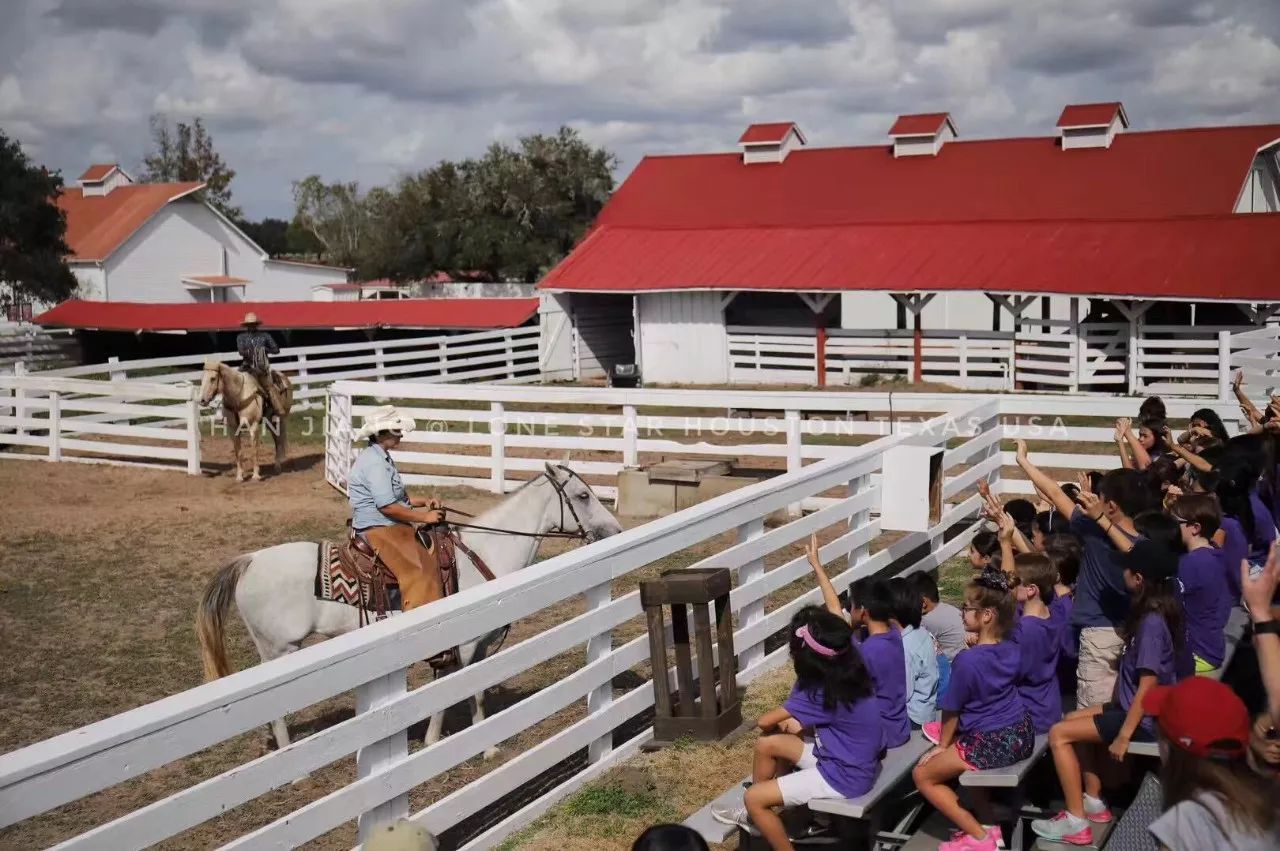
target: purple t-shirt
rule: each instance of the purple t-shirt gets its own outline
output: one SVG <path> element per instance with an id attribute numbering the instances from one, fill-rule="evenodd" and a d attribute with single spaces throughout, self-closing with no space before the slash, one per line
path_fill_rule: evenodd
<path id="1" fill-rule="evenodd" d="M 1158 613 L 1149 612 L 1141 620 L 1134 636 L 1126 645 L 1121 658 L 1113 698 L 1117 707 L 1127 712 L 1131 706 L 1136 693 L 1141 672 L 1149 672 L 1157 677 L 1157 685 L 1173 685 L 1177 680 L 1175 653 L 1172 637 L 1164 620 Z M 1154 735 L 1153 716 L 1144 716 L 1140 726 Z"/>
<path id="2" fill-rule="evenodd" d="M 819 774 L 838 792 L 847 797 L 858 797 L 869 791 L 877 779 L 884 747 L 883 728 L 876 699 L 870 695 L 851 704 L 838 704 L 834 710 L 827 710 L 823 704 L 823 694 L 820 688 L 812 691 L 801 691 L 798 683 L 782 706 L 788 713 L 805 727 L 812 728 L 815 734 L 815 753 Z"/>
<path id="3" fill-rule="evenodd" d="M 1249 543 L 1249 551 L 1248 558 L 1255 563 L 1264 563 L 1277 532 L 1275 521 L 1268 507 L 1255 488 L 1250 490 L 1249 495 L 1250 506 L 1254 520 L 1254 534 Z"/>
<path id="4" fill-rule="evenodd" d="M 1058 686 L 1057 671 L 1059 652 L 1059 629 L 1050 618 L 1024 616 L 1017 621 L 1010 638 L 1011 642 L 1017 645 L 1020 653 L 1020 663 L 1017 682 L 1017 691 L 1022 703 L 1030 715 L 1037 734 L 1047 733 L 1050 727 L 1062 719 L 1061 697 Z"/>
<path id="5" fill-rule="evenodd" d="M 1194 654 L 1215 667 L 1222 664 L 1225 654 L 1225 630 L 1231 607 L 1231 598 L 1226 576 L 1223 551 L 1213 547 L 1203 547 L 1181 555 L 1177 574 L 1183 589 L 1183 600 L 1189 644 Z"/>
<path id="6" fill-rule="evenodd" d="M 1050 622 L 1054 627 L 1058 636 L 1059 659 L 1075 661 L 1078 657 L 1078 645 L 1075 633 L 1071 626 L 1073 603 L 1073 594 L 1057 594 L 1049 605 L 1050 615 Z"/>
<path id="7" fill-rule="evenodd" d="M 876 696 L 883 721 L 886 747 L 897 747 L 909 740 L 910 726 L 906 708 L 906 665 L 901 633 L 898 628 L 892 626 L 888 632 L 870 635 L 861 642 L 860 650 L 865 663 L 874 680 Z"/>
<path id="8" fill-rule="evenodd" d="M 1020 663 L 1019 647 L 1011 641 L 1002 641 L 995 644 L 980 644 L 961 652 L 953 661 L 950 681 L 946 692 L 939 702 L 939 709 L 959 713 L 959 730 L 964 733 L 997 731 L 1018 723 L 1027 712 L 1018 694 L 1017 685 Z"/>
<path id="9" fill-rule="evenodd" d="M 1241 563 L 1248 555 L 1249 545 L 1242 525 L 1234 516 L 1223 516 L 1221 525 L 1225 538 L 1222 548 L 1223 558 L 1228 589 L 1232 601 L 1238 601 L 1242 595 L 1240 568 Z"/>

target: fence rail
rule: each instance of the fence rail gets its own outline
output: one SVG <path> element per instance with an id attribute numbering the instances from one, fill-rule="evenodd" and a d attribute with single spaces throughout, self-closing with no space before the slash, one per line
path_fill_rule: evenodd
<path id="1" fill-rule="evenodd" d="M 389 812 L 406 811 L 409 790 L 572 705 L 586 703 L 587 712 L 516 758 L 412 815 L 413 819 L 440 833 L 532 782 L 573 754 L 585 754 L 585 767 L 478 835 L 463 836 L 461 848 L 486 849 L 535 818 L 575 787 L 631 755 L 652 733 L 614 735 L 653 705 L 652 680 L 617 696 L 609 685 L 622 671 L 642 671 L 649 652 L 647 635 L 617 644 L 613 631 L 643 617 L 636 591 L 613 596 L 613 581 L 723 533 L 736 533 L 738 543 L 696 563 L 727 567 L 738 576 L 730 601 L 742 684 L 785 661 L 786 647 L 767 654 L 764 641 L 784 628 L 800 606 L 821 601 L 813 586 L 765 611 L 765 598 L 810 575 L 805 558 L 789 556 L 769 571 L 763 558 L 807 538 L 811 531 L 836 526 L 838 535 L 821 549 L 825 561 L 846 560 L 833 581 L 841 585 L 892 566 L 905 573 L 935 568 L 968 545 L 980 499 L 970 491 L 981 478 L 998 484 L 999 460 L 994 453 L 999 403 L 958 401 L 948 416 L 976 424 L 962 442 L 945 450 L 944 515 L 928 532 L 907 534 L 872 555 L 869 546 L 882 532 L 871 512 L 880 495 L 871 477 L 881 469 L 885 451 L 899 445 L 947 445 L 941 417 L 933 434 L 895 435 L 621 533 L 434 604 L 0 757 L 0 827 L 12 824 L 110 787 L 337 694 L 357 690 L 357 715 L 281 749 L 113 820 L 65 842 L 63 848 L 143 847 L 166 839 L 355 752 L 358 779 L 227 844 L 228 848 L 294 847 L 359 818 L 362 836 Z M 580 646 L 586 648 L 583 666 L 514 705 L 457 734 L 410 754 L 404 730 L 434 712 Z M 457 644 L 581 596 L 587 610 L 445 678 L 413 690 L 406 689 L 407 666 Z M 763 519 L 793 503 L 834 490 L 843 494 L 822 510 L 766 531 Z"/>

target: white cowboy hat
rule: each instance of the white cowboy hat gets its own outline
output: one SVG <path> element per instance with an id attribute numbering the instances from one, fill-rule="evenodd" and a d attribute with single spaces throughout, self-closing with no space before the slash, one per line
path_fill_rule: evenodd
<path id="1" fill-rule="evenodd" d="M 249 312 L 244 315 L 241 324 L 245 326 L 261 324 L 259 318 L 255 312 Z"/>
<path id="2" fill-rule="evenodd" d="M 356 439 L 366 439 L 374 436 L 383 431 L 395 431 L 403 435 L 409 434 L 417 427 L 414 420 L 391 405 L 385 405 L 374 410 L 363 419 L 362 425 L 355 435 Z"/>

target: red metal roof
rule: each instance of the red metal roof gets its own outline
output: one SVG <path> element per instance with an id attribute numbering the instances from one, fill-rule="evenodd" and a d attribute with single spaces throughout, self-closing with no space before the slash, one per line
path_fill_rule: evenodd
<path id="1" fill-rule="evenodd" d="M 952 123 L 948 112 L 932 113 L 905 115 L 899 116 L 889 131 L 889 136 L 912 136 L 923 135 L 932 136 L 939 132 L 945 124 Z M 954 123 L 951 130 L 955 132 Z"/>
<path id="2" fill-rule="evenodd" d="M 738 140 L 739 144 L 774 144 L 781 143 L 785 138 L 788 132 L 794 128 L 799 135 L 799 128 L 794 122 L 754 123 L 747 128 Z"/>
<path id="3" fill-rule="evenodd" d="M 204 184 L 196 182 L 165 184 L 138 184 L 118 186 L 106 195 L 86 197 L 80 188 L 65 189 L 56 201 L 66 215 L 66 241 L 71 250 L 70 260 L 89 261 L 103 261 L 167 204 L 201 189 Z"/>
<path id="4" fill-rule="evenodd" d="M 478 329 L 519 327 L 535 315 L 538 308 L 538 298 L 495 298 L 491 299 L 425 299 L 369 300 L 350 302 L 316 302 L 132 303 L 123 302 L 67 301 L 36 317 L 35 322 L 43 326 L 128 331 L 217 331 L 238 329 L 245 312 L 256 312 L 265 327 L 285 329 L 366 328 L 437 328 Z"/>
<path id="5" fill-rule="evenodd" d="M 116 164 L 93 164 L 77 179 L 87 182 L 97 182 L 102 180 L 114 170 L 120 167 Z"/>
<path id="6" fill-rule="evenodd" d="M 1280 270 L 1280 214 L 1251 214 L 1169 220 L 858 224 L 838 226 L 694 229 L 599 228 L 539 285 L 548 289 L 626 292 L 695 289 L 941 291 L 956 290 L 1267 301 L 1275 301 Z"/>
<path id="7" fill-rule="evenodd" d="M 1065 107 L 1057 122 L 1057 127 L 1080 127 L 1103 126 L 1109 125 L 1119 112 L 1123 126 L 1128 127 L 1128 121 L 1120 102 L 1106 102 L 1102 103 L 1069 105 Z"/>
<path id="8" fill-rule="evenodd" d="M 252 282 L 248 279 L 232 276 L 222 275 L 196 275 L 183 278 L 184 281 L 213 286 L 238 286 L 250 284 Z"/>

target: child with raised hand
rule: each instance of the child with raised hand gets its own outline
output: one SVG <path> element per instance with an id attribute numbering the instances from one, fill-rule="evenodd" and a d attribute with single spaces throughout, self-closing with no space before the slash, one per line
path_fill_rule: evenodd
<path id="1" fill-rule="evenodd" d="M 871 789 L 878 775 L 884 745 L 882 725 L 870 675 L 852 639 L 851 627 L 844 619 L 814 605 L 799 611 L 790 623 L 790 650 L 797 681 L 784 705 L 762 715 L 757 724 L 763 735 L 756 741 L 751 784 L 741 806 L 712 808 L 714 819 L 763 836 L 774 851 L 791 851 L 793 845 L 775 808 L 799 806 L 817 798 L 859 797 Z"/>
<path id="2" fill-rule="evenodd" d="M 1101 781 L 1096 766 L 1102 757 L 1100 746 L 1105 746 L 1114 760 L 1124 760 L 1130 741 L 1154 741 L 1153 720 L 1143 712 L 1143 698 L 1154 686 L 1175 684 L 1184 631 L 1183 614 L 1177 579 L 1178 555 L 1150 541 L 1140 540 L 1130 550 L 1117 556 L 1133 600 L 1122 634 L 1125 644 L 1111 702 L 1078 710 L 1051 728 L 1049 743 L 1067 808 L 1050 819 L 1032 821 L 1033 832 L 1049 840 L 1085 846 L 1093 842 L 1091 822 L 1110 822 L 1112 812 L 1101 798 Z"/>
<path id="3" fill-rule="evenodd" d="M 1030 715 L 1036 734 L 1044 734 L 1062 718 L 1061 697 L 1058 684 L 1059 631 L 1052 620 L 1048 601 L 1052 600 L 1056 572 L 1050 559 L 1041 553 L 1019 555 L 1015 558 L 1014 571 L 1017 582 L 1014 594 L 1023 611 L 1012 630 L 1010 640 L 1019 647 L 1021 658 L 1017 684 L 1019 696 Z"/>
<path id="4" fill-rule="evenodd" d="M 1182 586 L 1184 611 L 1190 648 L 1194 656 L 1195 674 L 1209 674 L 1222 665 L 1225 657 L 1225 629 L 1232 605 L 1224 552 L 1210 544 L 1221 522 L 1221 511 L 1215 498 L 1200 494 L 1187 494 L 1177 498 L 1171 505 L 1171 515 L 1179 525 L 1181 541 L 1187 552 L 1179 558 L 1178 578 Z"/>
<path id="5" fill-rule="evenodd" d="M 864 627 L 867 635 L 860 643 L 853 637 L 854 644 L 860 644 L 861 656 L 875 684 L 875 692 L 883 719 L 886 747 L 897 747 L 909 740 L 910 728 L 906 706 L 906 664 L 901 631 L 890 622 L 894 616 L 894 601 L 887 582 L 876 578 L 865 578 L 855 583 L 851 590 L 851 614 L 844 612 L 819 557 L 816 536 L 811 536 L 807 556 L 823 595 L 827 611 L 851 619 L 854 630 Z"/>
<path id="6" fill-rule="evenodd" d="M 916 728 L 933 721 L 936 713 L 938 678 L 938 664 L 933 637 L 921 627 L 922 612 L 919 593 L 911 579 L 898 577 L 889 581 L 894 607 L 894 620 L 901 630 L 906 670 L 906 708 L 909 721 Z"/>
<path id="7" fill-rule="evenodd" d="M 950 687 L 938 704 L 943 711 L 943 721 L 925 726 L 925 734 L 938 745 L 922 757 L 912 774 L 920 794 L 959 828 L 950 841 L 941 843 L 938 851 L 994 851 L 997 847 L 997 830 L 986 827 L 962 806 L 949 784 L 967 770 L 1005 767 L 1031 757 L 1035 735 L 1031 719 L 1018 694 L 1019 648 L 1007 639 L 1014 622 L 1014 597 L 1004 572 L 990 569 L 967 585 L 962 610 L 966 629 L 978 636 L 975 645 L 954 658 Z"/>

